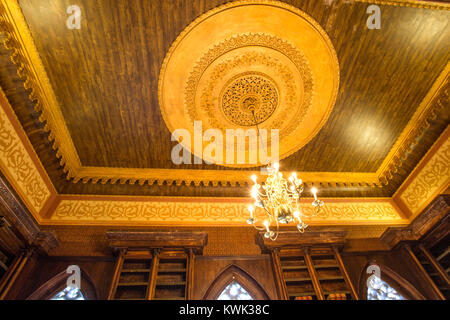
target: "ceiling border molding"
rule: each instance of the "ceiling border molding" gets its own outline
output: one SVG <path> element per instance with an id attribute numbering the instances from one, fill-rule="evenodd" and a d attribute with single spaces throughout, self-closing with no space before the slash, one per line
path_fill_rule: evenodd
<path id="1" fill-rule="evenodd" d="M 407 156 L 418 143 L 420 139 L 430 125 L 430 121 L 434 120 L 440 113 L 444 111 L 449 102 L 450 76 L 450 61 L 440 74 L 420 104 L 407 124 L 377 171 L 380 181 L 384 184 L 388 184 L 388 182 L 403 164 L 404 160 L 406 160 Z"/>
<path id="2" fill-rule="evenodd" d="M 66 195 L 58 197 L 58 203 L 53 213 L 40 223 L 44 225 L 121 225 L 134 226 L 139 225 L 168 226 L 247 226 L 246 220 L 250 215 L 247 209 L 252 200 L 248 198 L 153 197 L 107 196 L 71 196 Z M 303 219 L 308 223 L 313 223 L 318 226 L 325 225 L 406 225 L 410 222 L 390 198 L 327 198 L 326 203 L 319 216 Z M 305 199 L 302 205 L 302 212 L 313 215 L 313 207 L 308 203 L 313 199 Z"/>
<path id="3" fill-rule="evenodd" d="M 25 89 L 30 91 L 29 97 L 30 101 L 35 102 L 34 108 L 37 113 L 41 113 L 39 119 L 44 124 L 44 130 L 49 133 L 49 140 L 53 141 L 52 148 L 57 151 L 57 157 L 60 158 L 60 163 L 69 178 L 74 176 L 81 164 L 77 153 L 64 119 L 55 94 L 40 57 L 28 26 L 19 4 L 16 0 L 1 0 L 0 7 L 0 33 L 7 34 L 4 43 L 5 47 L 11 51 L 10 57 L 12 62 L 18 67 L 17 74 L 24 82 Z"/>
<path id="4" fill-rule="evenodd" d="M 410 0 L 352 0 L 355 2 L 371 4 L 380 5 L 398 6 L 405 7 L 421 8 L 425 9 L 446 10 L 450 10 L 450 4 L 446 3 L 428 1 Z"/>
<path id="5" fill-rule="evenodd" d="M 445 130 L 414 169 L 403 183 L 398 189 L 392 198 L 402 210 L 410 219 L 414 219 L 418 214 L 424 210 L 427 206 L 438 195 L 446 192 L 450 185 L 450 124 Z"/>
<path id="6" fill-rule="evenodd" d="M 18 67 L 18 74 L 24 81 L 24 88 L 32 90 L 28 98 L 35 103 L 35 109 L 37 113 L 41 112 L 39 120 L 45 124 L 44 129 L 49 132 L 49 138 L 53 145 L 67 178 L 74 183 L 89 183 L 152 184 L 156 183 L 160 185 L 167 184 L 205 186 L 228 186 L 245 185 L 249 182 L 240 170 L 207 170 L 185 169 L 131 168 L 103 167 L 90 167 L 82 165 L 60 109 L 57 99 L 36 48 L 29 29 L 17 0 L 0 0 L 0 32 L 6 33 L 5 46 L 11 50 L 11 61 Z M 298 172 L 306 183 L 317 184 L 333 187 L 338 185 L 380 187 L 387 184 L 402 165 L 404 160 L 429 125 L 429 121 L 436 117 L 443 107 L 442 95 L 449 97 L 445 87 L 449 84 L 450 64 L 448 64 L 435 82 L 377 171 L 371 172 Z M 420 5 L 415 1 L 385 1 L 399 5 Z M 256 1 L 249 0 L 228 3 L 223 5 L 231 7 Z M 257 0 L 258 3 L 280 3 L 272 0 Z M 222 6 L 207 11 L 212 14 Z M 249 175 L 260 170 L 244 171 Z M 289 4 L 282 3 L 281 5 L 292 8 Z M 450 8 L 450 6 L 438 4 L 444 8 Z M 189 31 L 185 29 L 182 33 Z"/>
<path id="7" fill-rule="evenodd" d="M 46 172 L 34 150 L 23 129 L 19 123 L 3 91 L 0 86 L 0 134 L 1 138 L 0 147 L 0 168 L 2 172 L 26 204 L 33 216 L 39 221 L 39 215 L 41 211 L 46 209 L 56 196 L 56 192 Z"/>

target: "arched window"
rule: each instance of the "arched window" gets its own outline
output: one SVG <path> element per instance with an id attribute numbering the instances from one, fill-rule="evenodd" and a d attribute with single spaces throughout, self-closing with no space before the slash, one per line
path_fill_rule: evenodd
<path id="1" fill-rule="evenodd" d="M 397 292 L 397 291 L 384 281 L 377 276 L 373 274 L 368 280 L 367 296 L 367 300 L 404 300 L 404 297 Z"/>
<path id="2" fill-rule="evenodd" d="M 61 291 L 52 298 L 49 300 L 85 300 L 85 299 L 80 289 L 76 287 L 71 287 L 67 287 Z"/>
<path id="3" fill-rule="evenodd" d="M 252 296 L 237 282 L 236 281 L 232 281 L 221 293 L 217 299 L 218 300 L 253 300 Z"/>

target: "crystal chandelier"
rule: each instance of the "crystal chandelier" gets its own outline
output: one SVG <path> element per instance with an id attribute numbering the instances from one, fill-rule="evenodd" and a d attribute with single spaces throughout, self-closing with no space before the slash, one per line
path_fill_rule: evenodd
<path id="1" fill-rule="evenodd" d="M 264 237 L 275 241 L 278 236 L 279 228 L 279 224 L 288 224 L 292 222 L 298 222 L 297 228 L 301 234 L 309 226 L 302 221 L 302 217 L 309 217 L 318 214 L 324 202 L 317 198 L 317 188 L 310 188 L 314 198 L 312 205 L 314 209 L 312 215 L 307 215 L 300 209 L 300 200 L 305 187 L 302 180 L 297 177 L 295 171 L 286 181 L 279 169 L 279 164 L 275 163 L 267 168 L 268 177 L 262 184 L 258 184 L 256 175 L 252 175 L 251 179 L 253 180 L 254 184 L 251 190 L 251 195 L 255 201 L 254 206 L 249 206 L 250 217 L 246 222 L 252 225 L 258 230 L 266 230 Z M 257 214 L 261 210 L 265 217 L 262 220 L 262 226 L 257 226 Z"/>

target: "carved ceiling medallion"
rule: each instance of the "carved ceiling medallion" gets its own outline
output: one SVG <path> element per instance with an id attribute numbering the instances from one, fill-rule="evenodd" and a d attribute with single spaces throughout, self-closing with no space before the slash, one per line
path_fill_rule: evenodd
<path id="1" fill-rule="evenodd" d="M 339 67 L 335 51 L 325 31 L 310 17 L 298 9 L 280 2 L 270 1 L 238 1 L 221 6 L 208 12 L 189 25 L 175 41 L 166 56 L 161 70 L 159 82 L 159 102 L 164 121 L 171 132 L 177 129 L 187 129 L 191 134 L 192 141 L 181 141 L 182 145 L 194 155 L 204 159 L 202 151 L 189 147 L 194 145 L 194 121 L 201 121 L 203 132 L 209 129 L 218 129 L 225 135 L 227 129 L 248 129 L 255 126 L 255 119 L 261 129 L 268 129 L 267 154 L 271 154 L 270 129 L 279 129 L 279 159 L 285 158 L 301 148 L 315 136 L 327 120 L 335 102 L 339 79 Z M 247 167 L 256 165 L 227 163 L 222 165 L 234 167 Z M 247 160 L 251 148 L 246 144 L 245 149 Z M 224 143 L 224 155 L 227 147 Z"/>

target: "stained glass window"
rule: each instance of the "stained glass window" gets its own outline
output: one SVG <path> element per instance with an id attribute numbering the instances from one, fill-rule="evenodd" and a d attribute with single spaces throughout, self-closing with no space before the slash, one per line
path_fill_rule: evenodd
<path id="1" fill-rule="evenodd" d="M 404 300 L 403 296 L 398 293 L 388 284 L 375 275 L 372 275 L 369 279 L 367 296 L 367 300 Z"/>
<path id="2" fill-rule="evenodd" d="M 69 287 L 69 286 L 54 296 L 51 300 L 85 300 L 85 299 L 80 289 L 76 287 Z"/>
<path id="3" fill-rule="evenodd" d="M 252 296 L 237 282 L 236 281 L 232 281 L 222 292 L 220 295 L 217 300 L 253 300 Z"/>

